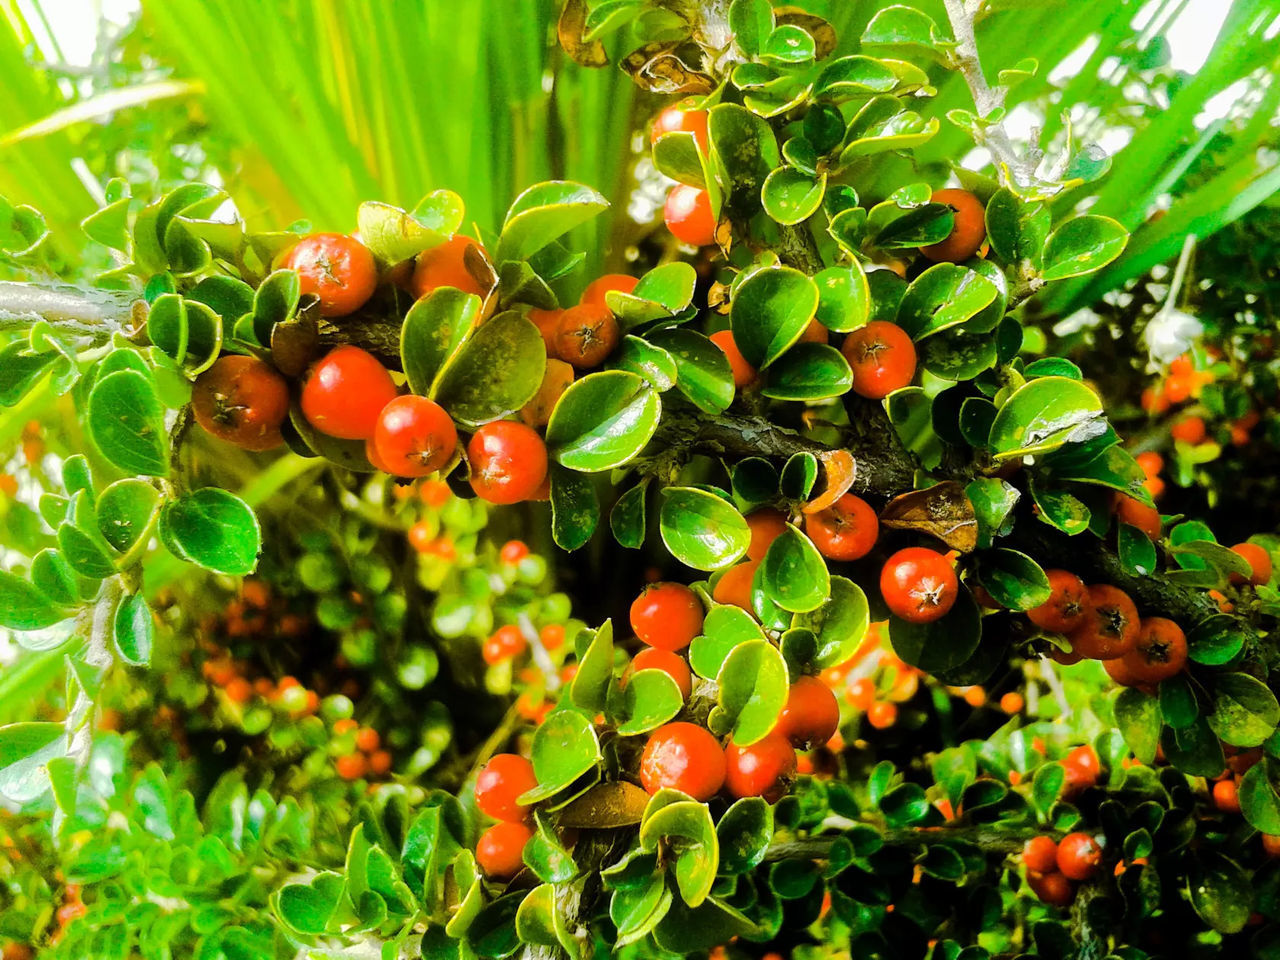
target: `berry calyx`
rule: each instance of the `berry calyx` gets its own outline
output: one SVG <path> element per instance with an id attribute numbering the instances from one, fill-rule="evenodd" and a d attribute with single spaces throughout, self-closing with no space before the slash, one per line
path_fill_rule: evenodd
<path id="1" fill-rule="evenodd" d="M 1181 627 L 1173 621 L 1162 617 L 1149 617 L 1141 620 L 1136 645 L 1133 649 L 1117 660 L 1103 661 L 1108 666 L 1117 662 L 1123 664 L 1128 673 L 1137 682 L 1129 685 L 1146 684 L 1156 684 L 1181 672 L 1187 662 L 1188 648 L 1185 634 Z"/>
<path id="2" fill-rule="evenodd" d="M 379 460 L 393 476 L 422 477 L 440 470 L 452 457 L 457 447 L 457 432 L 452 420 L 440 405 L 425 397 L 414 395 L 398 396 L 386 404 L 379 415 L 374 435 L 374 447 Z"/>
<path id="3" fill-rule="evenodd" d="M 630 610 L 630 624 L 637 637 L 648 646 L 671 651 L 683 650 L 701 632 L 704 618 L 703 606 L 697 595 L 689 588 L 681 584 L 665 582 L 647 585 L 632 604 Z"/>
<path id="4" fill-rule="evenodd" d="M 1088 609 L 1087 589 L 1082 580 L 1071 572 L 1060 569 L 1045 570 L 1051 590 L 1049 600 L 1027 611 L 1027 617 L 1034 624 L 1044 630 L 1060 633 L 1068 633 L 1078 627 L 1084 622 Z"/>
<path id="5" fill-rule="evenodd" d="M 679 790 L 699 801 L 706 801 L 719 792 L 725 782 L 726 772 L 725 754 L 716 740 L 706 729 L 689 722 L 673 722 L 660 727 L 651 734 L 642 754 L 640 764 L 640 779 L 645 790 L 652 795 L 664 787 Z"/>
<path id="6" fill-rule="evenodd" d="M 289 410 L 288 385 L 282 376 L 267 363 L 255 357 L 228 355 L 222 357 L 197 377 L 192 389 L 192 409 L 196 420 L 207 433 L 248 450 L 259 451 L 273 448 L 283 443 L 280 428 Z"/>
<path id="7" fill-rule="evenodd" d="M 495 504 L 511 504 L 530 499 L 546 478 L 548 467 L 546 444 L 536 432 L 522 423 L 504 420 L 487 424 L 479 428 L 468 443 L 467 454 L 470 467 L 470 485 L 480 498 Z"/>
<path id="8" fill-rule="evenodd" d="M 377 286 L 377 264 L 371 251 L 355 237 L 335 233 L 323 233 L 306 236 L 289 251 L 282 264 L 285 268 L 295 270 L 299 275 L 301 292 L 319 297 L 321 316 L 329 318 L 343 317 L 356 311 L 369 300 Z"/>
<path id="9" fill-rule="evenodd" d="M 564 310 L 556 329 L 555 342 L 557 356 L 577 369 L 589 369 L 599 366 L 617 346 L 620 338 L 620 329 L 612 312 L 602 304 L 584 304 Z"/>
<path id="10" fill-rule="evenodd" d="M 304 384 L 301 395 L 301 410 L 308 423 L 320 433 L 342 439 L 365 440 L 375 435 L 380 412 L 397 396 L 396 387 L 389 373 L 373 355 L 357 347 L 345 345 L 334 349 L 313 366 Z"/>
<path id="11" fill-rule="evenodd" d="M 900 550 L 889 558 L 882 569 L 880 580 L 880 588 L 886 604 L 892 613 L 901 619 L 913 623 L 926 623 L 940 619 L 952 608 L 958 594 L 959 586 L 955 571 L 944 555 L 928 548 L 912 547 Z"/>
<path id="12" fill-rule="evenodd" d="M 1069 634 L 1069 638 L 1074 652 L 1088 659 L 1107 660 L 1123 656 L 1136 647 L 1140 629 L 1140 622 L 1137 609 L 1129 595 L 1115 586 L 1095 583 L 1086 589 L 1090 610 L 1083 623 Z"/>

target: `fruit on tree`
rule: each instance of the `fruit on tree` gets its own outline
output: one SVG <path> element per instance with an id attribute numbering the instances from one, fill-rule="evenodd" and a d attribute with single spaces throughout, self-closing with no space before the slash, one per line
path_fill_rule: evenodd
<path id="1" fill-rule="evenodd" d="M 377 286 L 377 264 L 371 251 L 357 239 L 348 235 L 333 233 L 319 233 L 305 237 L 288 252 L 282 264 L 285 268 L 298 271 L 301 294 L 313 294 L 319 298 L 321 316 L 331 318 L 347 316 L 362 307 L 372 295 Z"/>
<path id="2" fill-rule="evenodd" d="M 710 340 L 718 346 L 728 359 L 735 387 L 740 390 L 756 381 L 759 373 L 752 365 L 748 363 L 737 346 L 732 332 L 726 329 L 710 334 Z"/>
<path id="3" fill-rule="evenodd" d="M 485 642 L 482 647 L 482 657 L 488 665 L 493 665 L 513 659 L 521 654 L 527 649 L 528 643 L 521 629 L 512 623 L 498 628 Z"/>
<path id="4" fill-rule="evenodd" d="M 1121 657 L 1136 646 L 1140 629 L 1140 622 L 1137 609 L 1129 595 L 1117 587 L 1107 584 L 1094 584 L 1086 588 L 1090 611 L 1082 624 L 1070 633 L 1069 638 L 1074 652 L 1088 659 L 1105 660 Z"/>
<path id="5" fill-rule="evenodd" d="M 752 587 L 755 575 L 761 561 L 752 560 L 737 564 L 724 571 L 716 582 L 712 592 L 712 599 L 717 603 L 733 605 L 752 613 Z"/>
<path id="6" fill-rule="evenodd" d="M 1241 813 L 1241 806 L 1238 794 L 1238 785 L 1234 779 L 1225 779 L 1213 783 L 1212 796 L 1215 807 L 1221 812 L 1236 814 Z"/>
<path id="7" fill-rule="evenodd" d="M 687 586 L 670 582 L 658 582 L 646 586 L 632 603 L 630 610 L 630 624 L 637 637 L 648 646 L 671 651 L 683 650 L 701 632 L 704 618 L 703 606 L 697 595 Z"/>
<path id="8" fill-rule="evenodd" d="M 528 816 L 528 808 L 517 801 L 521 795 L 537 786 L 537 781 L 532 763 L 518 754 L 500 753 L 492 757 L 477 775 L 474 790 L 477 805 L 482 812 L 495 819 L 505 821 L 523 821 Z"/>
<path id="9" fill-rule="evenodd" d="M 794 748 L 785 736 L 775 731 L 749 745 L 739 746 L 731 740 L 725 747 L 725 785 L 732 796 L 739 798 L 759 796 L 772 803 L 781 798 L 796 770 L 796 754 Z"/>
<path id="10" fill-rule="evenodd" d="M 226 354 L 196 378 L 192 390 L 192 410 L 196 420 L 204 430 L 216 437 L 246 449 L 257 451 L 270 449 L 283 443 L 280 428 L 289 410 L 288 386 L 284 378 L 265 362 L 255 357 Z"/>
<path id="11" fill-rule="evenodd" d="M 509 880 L 523 869 L 523 852 L 526 845 L 533 837 L 534 831 L 525 824 L 517 822 L 500 822 L 487 829 L 479 838 L 476 849 L 476 862 L 487 877 L 497 880 Z"/>
<path id="12" fill-rule="evenodd" d="M 898 714 L 898 704 L 888 701 L 875 701 L 866 710 L 866 720 L 874 729 L 883 730 L 891 727 L 897 722 Z"/>
<path id="13" fill-rule="evenodd" d="M 470 467 L 470 483 L 479 498 L 495 504 L 512 504 L 531 499 L 546 478 L 548 467 L 546 445 L 538 433 L 523 423 L 500 419 L 478 428 L 467 445 L 467 456 Z"/>
<path id="14" fill-rule="evenodd" d="M 484 298 L 488 291 L 466 266 L 467 250 L 474 249 L 474 256 L 484 256 L 483 249 L 475 240 L 458 233 L 442 243 L 423 252 L 418 255 L 411 283 L 414 296 L 420 300 L 441 287 L 452 287 L 464 292 Z"/>
<path id="15" fill-rule="evenodd" d="M 570 364 L 559 359 L 548 357 L 542 381 L 536 394 L 520 410 L 520 420 L 533 429 L 543 429 L 549 422 L 551 414 L 558 400 L 574 382 L 575 370 Z"/>
<path id="16" fill-rule="evenodd" d="M 1084 621 L 1088 610 L 1087 589 L 1079 577 L 1068 571 L 1060 569 L 1045 570 L 1052 594 L 1045 602 L 1027 611 L 1028 619 L 1043 630 L 1060 633 L 1068 633 L 1080 626 Z"/>
<path id="17" fill-rule="evenodd" d="M 301 394 L 301 410 L 308 423 L 320 433 L 342 439 L 364 440 L 374 436 L 380 413 L 397 395 L 397 389 L 389 373 L 373 355 L 355 346 L 346 345 L 335 348 L 312 367 L 304 383 Z"/>
<path id="18" fill-rule="evenodd" d="M 555 340 L 559 323 L 565 311 L 560 308 L 549 309 L 529 308 L 527 315 L 528 319 L 536 326 L 543 340 L 546 354 L 550 358 L 557 358 L 558 354 Z"/>
<path id="19" fill-rule="evenodd" d="M 910 384 L 915 375 L 917 356 L 913 342 L 903 329 L 888 321 L 875 320 L 850 333 L 840 347 L 851 368 L 853 376 L 852 390 L 860 396 L 878 400 Z"/>
<path id="20" fill-rule="evenodd" d="M 927 258 L 936 262 L 960 263 L 975 255 L 982 247 L 986 239 L 985 212 L 983 204 L 973 193 L 963 189 L 950 188 L 933 191 L 931 202 L 948 205 L 953 210 L 953 225 L 950 234 L 941 242 L 920 247 L 920 252 Z"/>
<path id="21" fill-rule="evenodd" d="M 620 331 L 614 315 L 606 306 L 584 303 L 563 312 L 556 330 L 555 340 L 557 356 L 577 369 L 589 369 L 599 366 L 617 346 L 620 338 Z"/>
<path id="22" fill-rule="evenodd" d="M 958 580 L 954 569 L 946 557 L 936 551 L 922 547 L 909 547 L 895 552 L 885 563 L 881 571 L 880 588 L 886 604 L 895 616 L 912 623 L 925 623 L 937 620 L 949 612 L 955 601 L 959 590 Z"/>
<path id="23" fill-rule="evenodd" d="M 789 688 L 787 700 L 779 716 L 775 730 L 797 747 L 806 747 L 827 742 L 835 733 L 839 726 L 840 718 L 839 704 L 830 688 L 817 677 L 802 674 Z"/>
<path id="24" fill-rule="evenodd" d="M 707 191 L 685 184 L 676 184 L 669 193 L 664 206 L 664 220 L 669 231 L 677 239 L 688 245 L 698 247 L 711 245 L 715 240 L 716 218 L 713 211 L 711 197 Z"/>
<path id="25" fill-rule="evenodd" d="M 879 523 L 875 511 L 864 499 L 847 492 L 825 509 L 805 516 L 805 531 L 819 551 L 827 558 L 842 561 L 852 561 L 862 558 L 874 548 L 879 532 Z"/>
<path id="26" fill-rule="evenodd" d="M 1231 574 L 1231 581 L 1238 584 L 1246 582 L 1256 585 L 1266 584 L 1270 581 L 1272 573 L 1272 561 L 1269 552 L 1259 544 L 1248 542 L 1243 542 L 1231 547 L 1232 551 L 1243 557 L 1250 567 L 1251 573 L 1248 579 L 1236 573 Z"/>
<path id="27" fill-rule="evenodd" d="M 748 560 L 762 560 L 773 541 L 787 529 L 788 524 L 786 516 L 779 510 L 769 507 L 764 507 L 747 514 L 745 518 L 750 532 L 750 540 L 746 553 Z"/>
<path id="28" fill-rule="evenodd" d="M 1118 659 L 1138 683 L 1154 685 L 1181 672 L 1187 662 L 1188 648 L 1185 633 L 1175 621 L 1161 617 L 1148 617 L 1141 620 L 1135 648 Z M 1105 661 L 1110 664 L 1118 661 Z"/>
<path id="29" fill-rule="evenodd" d="M 1183 442 L 1193 446 L 1200 444 L 1207 438 L 1207 428 L 1202 418 L 1194 415 L 1187 415 L 1177 420 L 1170 428 L 1170 434 L 1174 440 Z"/>
<path id="30" fill-rule="evenodd" d="M 656 669 L 670 676 L 680 690 L 682 698 L 687 699 L 692 690 L 692 676 L 689 666 L 683 658 L 674 652 L 654 647 L 648 647 L 634 655 L 627 674 L 633 674 L 642 670 Z"/>
<path id="31" fill-rule="evenodd" d="M 1059 871 L 1066 877 L 1073 880 L 1082 881 L 1090 879 L 1098 872 L 1102 858 L 1102 852 L 1096 840 L 1088 834 L 1081 832 L 1072 832 L 1063 838 L 1058 845 L 1057 862 Z"/>
<path id="32" fill-rule="evenodd" d="M 592 281 L 585 289 L 580 299 L 580 304 L 607 308 L 606 293 L 613 291 L 629 294 L 633 292 L 640 279 L 626 274 L 606 274 Z"/>
<path id="33" fill-rule="evenodd" d="M 1149 539 L 1156 541 L 1160 539 L 1162 530 L 1162 521 L 1158 510 L 1128 496 L 1117 494 L 1114 501 L 1113 510 L 1118 520 L 1140 529 Z"/>
<path id="34" fill-rule="evenodd" d="M 386 404 L 379 414 L 373 440 L 378 459 L 393 475 L 407 477 L 422 477 L 440 470 L 451 460 L 457 447 L 457 430 L 447 412 L 433 400 L 418 395 L 403 395 L 395 398 Z"/>
<path id="35" fill-rule="evenodd" d="M 639 768 L 641 783 L 648 793 L 653 794 L 664 787 L 679 790 L 700 801 L 706 801 L 718 793 L 725 783 L 726 771 L 725 755 L 719 743 L 705 728 L 689 722 L 677 721 L 661 726 L 650 735 L 642 754 Z"/>
<path id="36" fill-rule="evenodd" d="M 1057 845 L 1051 837 L 1044 835 L 1039 835 L 1028 840 L 1024 846 L 1022 854 L 1023 862 L 1027 869 L 1040 873 L 1049 873 L 1057 870 Z"/>
<path id="37" fill-rule="evenodd" d="M 687 132 L 692 134 L 700 150 L 705 154 L 709 151 L 708 112 L 704 110 L 682 110 L 677 106 L 671 106 L 662 111 L 653 121 L 651 131 L 651 142 L 656 142 L 661 135 L 676 132 Z"/>
<path id="38" fill-rule="evenodd" d="M 1074 889 L 1069 879 L 1060 872 L 1055 870 L 1046 874 L 1028 870 L 1027 877 L 1028 885 L 1040 900 L 1044 903 L 1052 906 L 1063 907 L 1067 906 L 1074 900 Z"/>

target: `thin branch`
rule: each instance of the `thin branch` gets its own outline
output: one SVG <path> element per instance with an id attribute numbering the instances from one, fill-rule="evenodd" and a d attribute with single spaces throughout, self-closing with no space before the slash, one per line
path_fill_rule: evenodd
<path id="1" fill-rule="evenodd" d="M 70 285 L 42 285 L 12 282 L 0 282 L 0 331 L 25 330 L 41 321 L 46 321 L 62 332 L 78 337 L 88 337 L 96 343 L 104 343 L 117 333 L 130 337 L 134 335 L 146 316 L 145 303 L 137 295 L 125 292 L 86 289 Z"/>

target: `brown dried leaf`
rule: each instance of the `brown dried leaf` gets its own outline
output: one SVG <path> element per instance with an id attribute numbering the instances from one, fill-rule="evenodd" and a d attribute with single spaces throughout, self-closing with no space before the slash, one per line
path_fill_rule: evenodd
<path id="1" fill-rule="evenodd" d="M 640 822 L 649 798 L 645 791 L 632 783 L 624 781 L 599 783 L 563 808 L 558 819 L 558 825 L 562 827 L 605 829 L 634 825 Z"/>
<path id="2" fill-rule="evenodd" d="M 775 8 L 775 20 L 778 25 L 788 24 L 798 26 L 810 33 L 815 40 L 816 58 L 821 59 L 830 54 L 837 46 L 837 37 L 834 29 L 829 22 L 818 16 L 809 13 L 797 7 L 783 6 Z"/>
<path id="3" fill-rule="evenodd" d="M 977 545 L 977 523 L 974 507 L 965 494 L 963 485 L 954 481 L 946 481 L 923 490 L 914 491 L 896 497 L 885 507 L 880 516 L 880 523 L 888 528 L 914 530 L 936 537 L 952 549 L 965 553 L 971 552 Z"/>
<path id="4" fill-rule="evenodd" d="M 729 307 L 731 301 L 729 285 L 716 281 L 708 290 L 708 307 L 720 313 L 728 313 Z"/>
<path id="5" fill-rule="evenodd" d="M 817 513 L 831 506 L 850 489 L 856 477 L 856 463 L 851 453 L 845 450 L 829 450 L 818 454 L 818 458 L 823 466 L 826 483 L 821 493 L 802 506 L 801 512 L 805 514 Z"/>
<path id="6" fill-rule="evenodd" d="M 605 67 L 608 63 L 608 58 L 602 43 L 597 40 L 585 41 L 587 10 L 586 0 L 566 0 L 557 25 L 558 40 L 563 50 L 580 66 L 595 68 Z"/>
<path id="7" fill-rule="evenodd" d="M 620 65 L 640 87 L 651 92 L 667 95 L 696 95 L 707 94 L 715 90 L 715 79 L 708 74 L 692 69 L 674 52 L 684 41 L 668 41 L 648 44 L 634 51 L 624 58 Z"/>
<path id="8" fill-rule="evenodd" d="M 315 356 L 319 345 L 319 330 L 311 311 L 303 310 L 291 319 L 275 325 L 271 332 L 271 350 L 273 363 L 280 372 L 288 377 L 301 377 Z"/>
<path id="9" fill-rule="evenodd" d="M 498 281 L 497 272 L 487 257 L 475 243 L 467 245 L 464 249 L 464 266 L 473 279 L 487 292 L 492 292 Z"/>

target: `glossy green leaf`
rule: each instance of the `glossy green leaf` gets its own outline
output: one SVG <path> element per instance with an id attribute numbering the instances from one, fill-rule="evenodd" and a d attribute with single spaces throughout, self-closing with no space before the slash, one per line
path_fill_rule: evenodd
<path id="1" fill-rule="evenodd" d="M 789 267 L 760 269 L 738 284 L 731 306 L 730 321 L 736 344 L 746 360 L 755 368 L 763 370 L 797 342 L 813 317 L 818 303 L 817 289 L 813 281 L 801 272 Z"/>
<path id="2" fill-rule="evenodd" d="M 1158 699 L 1133 688 L 1122 688 L 1117 691 L 1114 702 L 1114 709 L 1117 725 L 1131 751 L 1142 763 L 1151 764 L 1154 760 L 1158 744 L 1162 720 Z"/>
<path id="3" fill-rule="evenodd" d="M 1085 215 L 1068 220 L 1050 234 L 1044 248 L 1041 276 L 1048 281 L 1059 280 L 1096 271 L 1120 256 L 1128 242 L 1128 233 L 1120 223 L 1108 217 L 1093 215 Z"/>
<path id="4" fill-rule="evenodd" d="M 134 478 L 126 478 L 109 485 L 98 498 L 95 507 L 99 531 L 107 542 L 118 552 L 126 555 L 149 534 L 160 505 L 161 495 L 150 483 Z"/>
<path id="5" fill-rule="evenodd" d="M 852 387 L 853 376 L 848 362 L 840 351 L 833 347 L 818 343 L 798 343 L 778 359 L 769 369 L 766 383 L 761 389 L 761 394 L 772 399 L 810 402 L 840 396 Z"/>
<path id="6" fill-rule="evenodd" d="M 261 546 L 261 531 L 252 510 L 238 497 L 221 489 L 209 487 L 201 489 L 165 504 L 159 518 L 159 534 L 166 547 L 176 556 L 215 572 L 231 575 L 247 575 L 255 569 Z"/>
<path id="7" fill-rule="evenodd" d="M 566 181 L 552 181 L 535 185 L 517 197 L 508 212 L 501 233 L 497 250 L 497 261 L 526 258 L 574 228 L 594 218 L 608 208 L 608 201 L 598 192 L 582 184 Z"/>
<path id="8" fill-rule="evenodd" d="M 615 685 L 610 691 L 607 715 L 615 722 L 618 735 L 629 736 L 647 733 L 673 719 L 684 706 L 684 698 L 675 680 L 665 672 L 655 669 L 644 669 L 633 673 L 623 685 Z"/>
<path id="9" fill-rule="evenodd" d="M 615 539 L 621 546 L 637 550 L 643 545 L 646 534 L 646 495 L 648 487 L 647 482 L 641 482 L 625 492 L 618 498 L 610 512 L 610 527 Z"/>
<path id="10" fill-rule="evenodd" d="M 929 623 L 910 623 L 894 616 L 889 616 L 889 635 L 892 646 L 899 657 L 909 664 L 931 673 L 956 667 L 968 660 L 977 648 L 981 638 L 981 620 L 978 608 L 968 590 L 961 588 L 952 609 L 944 616 Z"/>
<path id="11" fill-rule="evenodd" d="M 612 359 L 611 365 L 636 374 L 644 378 L 658 391 L 665 391 L 674 387 L 678 374 L 678 369 L 674 358 L 664 349 L 634 335 L 627 335 L 623 339 Z"/>
<path id="12" fill-rule="evenodd" d="M 68 615 L 62 607 L 27 580 L 7 571 L 0 571 L 0 626 L 15 630 L 33 630 L 48 627 L 64 619 Z"/>
<path id="13" fill-rule="evenodd" d="M 787 525 L 786 529 L 771 543 L 760 568 L 764 588 L 771 600 L 782 609 L 792 612 L 805 612 L 817 609 L 827 600 L 830 590 L 830 578 L 825 561 L 810 539 L 792 525 Z"/>
<path id="14" fill-rule="evenodd" d="M 826 179 L 824 174 L 815 176 L 791 166 L 783 166 L 773 171 L 766 179 L 762 187 L 761 200 L 766 213 L 775 221 L 784 225 L 794 225 L 802 222 L 814 214 L 821 205 L 825 189 Z"/>
<path id="15" fill-rule="evenodd" d="M 1083 383 L 1063 377 L 1047 377 L 1031 381 L 1016 390 L 999 410 L 991 429 L 989 443 L 998 460 L 1050 452 L 1067 443 L 1079 442 L 1095 435 L 1104 424 L 1102 403 L 1095 392 Z"/>
<path id="16" fill-rule="evenodd" d="M 689 800 L 678 800 L 647 812 L 640 829 L 639 840 L 642 850 L 651 851 L 658 849 L 659 841 L 675 852 L 674 873 L 678 889 L 684 902 L 690 906 L 697 906 L 706 899 L 715 880 L 719 859 L 718 840 L 707 805 Z"/>
<path id="17" fill-rule="evenodd" d="M 1196 913 L 1211 927 L 1222 933 L 1236 933 L 1243 929 L 1253 909 L 1253 889 L 1248 875 L 1233 861 L 1215 851 L 1201 851 L 1193 862 L 1184 884 Z"/>
<path id="18" fill-rule="evenodd" d="M 1212 688 L 1213 708 L 1207 719 L 1210 727 L 1217 736 L 1226 743 L 1241 747 L 1252 747 L 1261 744 L 1273 734 L 1280 719 L 1280 702 L 1264 683 L 1245 673 L 1228 673 L 1215 677 Z"/>
<path id="19" fill-rule="evenodd" d="M 737 645 L 725 660 L 717 677 L 719 709 L 725 722 L 731 729 L 734 742 L 741 746 L 747 746 L 766 736 L 773 728 L 786 701 L 789 688 L 786 662 L 776 647 L 764 640 L 753 640 Z"/>
<path id="20" fill-rule="evenodd" d="M 1275 835 L 1280 834 L 1280 764 L 1272 756 L 1265 756 L 1246 772 L 1240 781 L 1238 795 L 1244 818 L 1254 828 L 1264 833 Z"/>
<path id="21" fill-rule="evenodd" d="M 982 554 L 980 569 L 980 579 L 982 584 L 1001 605 L 1014 610 L 1024 611 L 1040 605 L 1049 599 L 1051 590 L 1048 578 L 1043 569 L 1030 557 L 1018 551 L 1002 548 L 998 548 Z"/>
<path id="22" fill-rule="evenodd" d="M 1117 550 L 1121 564 L 1129 573 L 1140 576 L 1148 576 L 1155 572 L 1157 558 L 1155 546 L 1143 531 L 1127 523 L 1117 523 Z"/>
<path id="23" fill-rule="evenodd" d="M 535 325 L 525 317 L 515 312 L 507 312 L 494 317 L 474 331 L 439 374 L 433 396 L 455 419 L 465 424 L 478 425 L 504 417 L 520 409 L 536 394 L 543 380 L 546 354 L 543 340 Z"/>
<path id="24" fill-rule="evenodd" d="M 695 673 L 704 678 L 714 680 L 719 674 L 727 657 L 738 645 L 752 641 L 764 640 L 764 635 L 756 621 L 745 611 L 736 606 L 716 604 L 706 615 L 702 634 L 694 639 L 689 648 L 689 662 Z"/>
<path id="25" fill-rule="evenodd" d="M 662 134 L 654 142 L 652 150 L 654 166 L 664 175 L 680 183 L 684 183 L 704 190 L 707 182 L 706 166 L 693 133 L 685 131 L 675 131 Z"/>
<path id="26" fill-rule="evenodd" d="M 601 472 L 628 462 L 641 451 L 657 427 L 661 406 L 659 395 L 638 375 L 625 371 L 606 371 L 587 375 L 570 386 L 556 404 L 547 427 L 546 437 L 550 453 L 563 466 L 583 472 Z"/>
<path id="27" fill-rule="evenodd" d="M 521 796 L 520 803 L 533 804 L 554 796 L 593 768 L 601 759 L 600 746 L 591 721 L 583 714 L 571 709 L 558 709 L 547 715 L 534 734 L 531 752 L 531 758 L 538 785 Z"/>
<path id="28" fill-rule="evenodd" d="M 744 518 L 731 504 L 713 493 L 695 487 L 670 487 L 662 490 L 662 501 L 659 518 L 659 530 L 664 544 L 677 560 L 698 570 L 716 570 L 729 565 L 744 555 L 750 540 L 750 531 Z"/>
<path id="29" fill-rule="evenodd" d="M 928 15 L 912 7 L 893 4 L 880 10 L 871 19 L 864 30 L 861 40 L 863 47 L 880 48 L 896 53 L 921 56 L 940 61 L 944 60 L 950 47 L 954 47 L 954 42 L 947 38 Z"/>
<path id="30" fill-rule="evenodd" d="M 725 185 L 727 204 L 745 216 L 750 216 L 760 209 L 760 190 L 765 179 L 782 161 L 775 135 L 767 122 L 738 104 L 721 103 L 710 108 L 708 122 L 713 164 L 719 181 Z"/>
<path id="31" fill-rule="evenodd" d="M 599 522 L 600 512 L 593 481 L 589 476 L 552 463 L 549 470 L 550 478 L 550 497 L 552 512 L 552 532 L 555 543 L 563 550 L 572 551 L 584 546 L 593 535 Z"/>
<path id="32" fill-rule="evenodd" d="M 388 203 L 369 201 L 361 204 L 357 212 L 357 227 L 362 241 L 382 264 L 396 264 L 411 258 L 446 241 L 462 225 L 464 210 L 462 199 L 450 191 L 440 190 L 430 195 L 419 206 L 427 205 L 431 213 L 420 218 Z"/>
<path id="33" fill-rule="evenodd" d="M 151 382 L 140 373 L 123 370 L 100 379 L 90 393 L 86 422 L 95 444 L 106 459 L 126 472 L 152 476 L 167 476 L 169 471 L 168 444 L 164 429 L 164 412 Z"/>
<path id="34" fill-rule="evenodd" d="M 154 640 L 154 625 L 151 611 L 144 597 L 139 593 L 123 598 L 116 609 L 114 619 L 114 636 L 115 648 L 123 660 L 134 666 L 145 666 L 149 664 Z"/>
<path id="35" fill-rule="evenodd" d="M 731 367 L 725 353 L 707 337 L 697 332 L 681 328 L 672 328 L 648 334 L 648 341 L 663 349 L 674 360 L 676 367 L 676 388 L 703 412 L 715 414 L 723 411 L 733 402 L 735 391 Z"/>
<path id="36" fill-rule="evenodd" d="M 816 609 L 794 615 L 792 627 L 808 629 L 815 635 L 816 641 L 813 664 L 821 670 L 839 664 L 851 657 L 864 637 L 870 621 L 868 601 L 861 587 L 845 577 L 832 576 L 830 580 L 829 595 Z"/>
<path id="37" fill-rule="evenodd" d="M 1024 264 L 1039 265 L 1051 223 L 1051 213 L 1043 203 L 1021 199 L 1007 188 L 1001 188 L 988 201 L 985 214 L 987 236 L 996 255 L 1006 263 L 1014 265 Z"/>
<path id="38" fill-rule="evenodd" d="M 412 392 L 424 396 L 431 394 L 436 379 L 471 331 L 479 315 L 481 304 L 478 297 L 451 287 L 440 287 L 411 305 L 401 327 L 400 351 L 402 366 Z"/>
<path id="39" fill-rule="evenodd" d="M 995 284 L 975 271 L 951 263 L 940 263 L 929 268 L 909 284 L 898 309 L 897 324 L 914 340 L 919 340 L 970 319 L 994 301 L 1000 292 Z"/>
<path id="40" fill-rule="evenodd" d="M 813 279 L 818 289 L 819 298 L 816 313 L 817 319 L 830 330 L 837 332 L 848 332 L 865 325 L 869 318 L 871 302 L 868 281 L 860 263 L 855 260 L 848 266 L 832 267 L 820 271 Z"/>
<path id="41" fill-rule="evenodd" d="M 1214 615 L 1200 622 L 1187 632 L 1189 658 L 1195 662 L 1212 666 L 1223 665 L 1233 660 L 1243 648 L 1246 638 L 1237 619 L 1226 615 Z"/>

